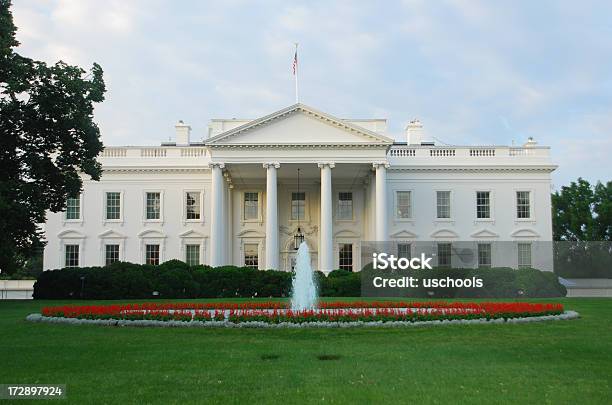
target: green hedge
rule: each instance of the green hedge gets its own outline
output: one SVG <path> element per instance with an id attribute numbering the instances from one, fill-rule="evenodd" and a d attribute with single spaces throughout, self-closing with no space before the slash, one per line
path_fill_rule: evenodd
<path id="1" fill-rule="evenodd" d="M 292 273 L 277 271 L 261 271 L 233 266 L 225 266 L 214 268 L 207 266 L 190 266 L 178 260 L 171 260 L 158 266 L 142 265 L 123 262 L 118 262 L 106 267 L 68 268 L 44 272 L 38 279 L 34 286 L 34 299 L 140 299 L 163 298 L 219 298 L 242 297 L 281 297 L 290 295 Z"/>
<path id="2" fill-rule="evenodd" d="M 529 268 L 520 269 L 502 268 L 435 268 L 431 270 L 423 270 L 402 272 L 401 275 L 410 275 L 420 279 L 427 278 L 443 279 L 449 277 L 455 279 L 470 279 L 474 277 L 482 279 L 483 286 L 478 288 L 424 288 L 422 281 L 418 288 L 397 289 L 398 294 L 395 296 L 418 298 L 509 298 L 520 297 L 533 298 L 564 297 L 567 292 L 566 288 L 558 282 L 558 277 L 555 273 Z M 373 270 L 366 267 L 362 272 L 362 277 L 367 277 L 370 281 L 373 275 L 389 275 L 383 272 L 369 273 Z M 374 288 L 369 290 L 376 292 Z"/>
<path id="3" fill-rule="evenodd" d="M 261 271 L 243 267 L 227 266 L 212 268 L 208 266 L 190 266 L 178 260 L 172 260 L 157 266 L 143 265 L 121 262 L 105 267 L 69 268 L 42 272 L 34 286 L 34 299 L 146 299 L 261 297 L 290 297 L 292 273 L 281 271 Z M 418 273 L 420 277 L 442 278 L 447 276 L 460 278 L 481 277 L 484 282 L 484 289 L 435 289 L 428 291 L 422 288 L 402 289 L 402 297 L 438 297 L 494 298 L 517 297 L 519 289 L 524 292 L 523 297 L 554 297 L 565 296 L 566 290 L 558 281 L 554 273 L 528 269 L 493 268 L 489 269 L 436 269 Z M 364 269 L 364 273 L 354 273 L 342 270 L 335 270 L 327 277 L 321 272 L 315 272 L 320 297 L 361 297 L 361 277 L 368 274 L 369 269 Z"/>

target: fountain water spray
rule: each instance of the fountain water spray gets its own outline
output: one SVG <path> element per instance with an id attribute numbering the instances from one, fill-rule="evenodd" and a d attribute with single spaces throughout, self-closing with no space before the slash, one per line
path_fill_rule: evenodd
<path id="1" fill-rule="evenodd" d="M 313 271 L 310 262 L 310 256 L 308 247 L 306 243 L 302 242 L 299 247 L 296 260 L 295 273 L 292 283 L 292 287 L 291 310 L 301 310 L 314 309 L 317 302 L 317 294 Z"/>

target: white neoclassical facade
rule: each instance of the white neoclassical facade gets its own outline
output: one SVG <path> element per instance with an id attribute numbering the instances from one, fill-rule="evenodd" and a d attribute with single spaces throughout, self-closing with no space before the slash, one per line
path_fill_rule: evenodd
<path id="1" fill-rule="evenodd" d="M 45 270 L 71 266 L 99 266 L 118 261 L 155 264 L 175 258 L 194 264 L 253 266 L 260 269 L 292 270 L 296 235 L 302 236 L 311 249 L 313 267 L 325 271 L 342 268 L 358 271 L 361 267 L 360 247 L 362 241 L 392 241 L 400 254 L 411 254 L 412 245 L 423 241 L 435 247 L 438 265 L 454 266 L 453 244 L 466 240 L 477 245 L 477 266 L 530 266 L 549 269 L 550 251 L 533 252 L 533 242 L 551 241 L 550 173 L 554 170 L 548 147 L 537 146 L 532 140 L 521 146 L 439 146 L 425 138 L 420 121 L 409 122 L 403 143 L 386 137 L 386 119 L 341 119 L 298 103 L 256 120 L 212 119 L 206 139 L 191 140 L 190 127 L 180 121 L 176 126 L 176 141 L 150 147 L 108 147 L 102 152 L 103 177 L 97 182 L 85 178 L 81 197 L 69 200 L 66 212 L 49 213 L 45 227 L 47 243 L 44 255 Z M 497 242 L 515 245 L 515 254 L 495 255 Z"/>

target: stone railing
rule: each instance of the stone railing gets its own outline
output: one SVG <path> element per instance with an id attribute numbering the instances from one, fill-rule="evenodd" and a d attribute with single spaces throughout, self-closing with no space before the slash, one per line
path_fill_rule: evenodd
<path id="1" fill-rule="evenodd" d="M 204 157 L 207 155 L 206 148 L 197 146 L 179 147 L 170 146 L 168 147 L 108 147 L 104 149 L 100 156 L 102 158 L 162 158 L 195 158 Z"/>
<path id="2" fill-rule="evenodd" d="M 454 147 L 442 146 L 393 145 L 388 152 L 388 157 L 403 158 L 431 158 L 435 160 L 440 159 L 468 158 L 471 159 L 486 159 L 524 157 L 549 158 L 549 147 L 516 147 L 498 146 L 484 147 L 452 146 Z"/>
<path id="3" fill-rule="evenodd" d="M 127 148 L 108 147 L 110 148 L 104 148 L 103 152 L 101 153 L 101 157 L 113 157 L 111 158 L 120 157 L 126 157 L 127 153 Z"/>

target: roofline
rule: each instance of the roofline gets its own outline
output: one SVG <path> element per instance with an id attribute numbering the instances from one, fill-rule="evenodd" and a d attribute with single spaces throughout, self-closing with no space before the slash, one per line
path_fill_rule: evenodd
<path id="1" fill-rule="evenodd" d="M 369 122 L 384 121 L 388 121 L 388 119 L 386 118 L 337 118 L 343 121 L 350 121 Z M 213 122 L 217 122 L 238 121 L 253 121 L 256 119 L 250 118 L 239 118 L 234 117 L 230 118 L 211 118 L 210 121 Z"/>
<path id="2" fill-rule="evenodd" d="M 424 148 L 424 149 L 433 147 L 438 148 L 508 148 L 531 149 L 551 149 L 551 147 L 545 145 L 531 146 L 527 147 L 523 145 L 486 145 L 482 144 L 476 145 L 431 145 L 409 144 L 406 142 L 401 142 L 395 141 L 391 146 L 407 146 L 413 148 Z"/>

